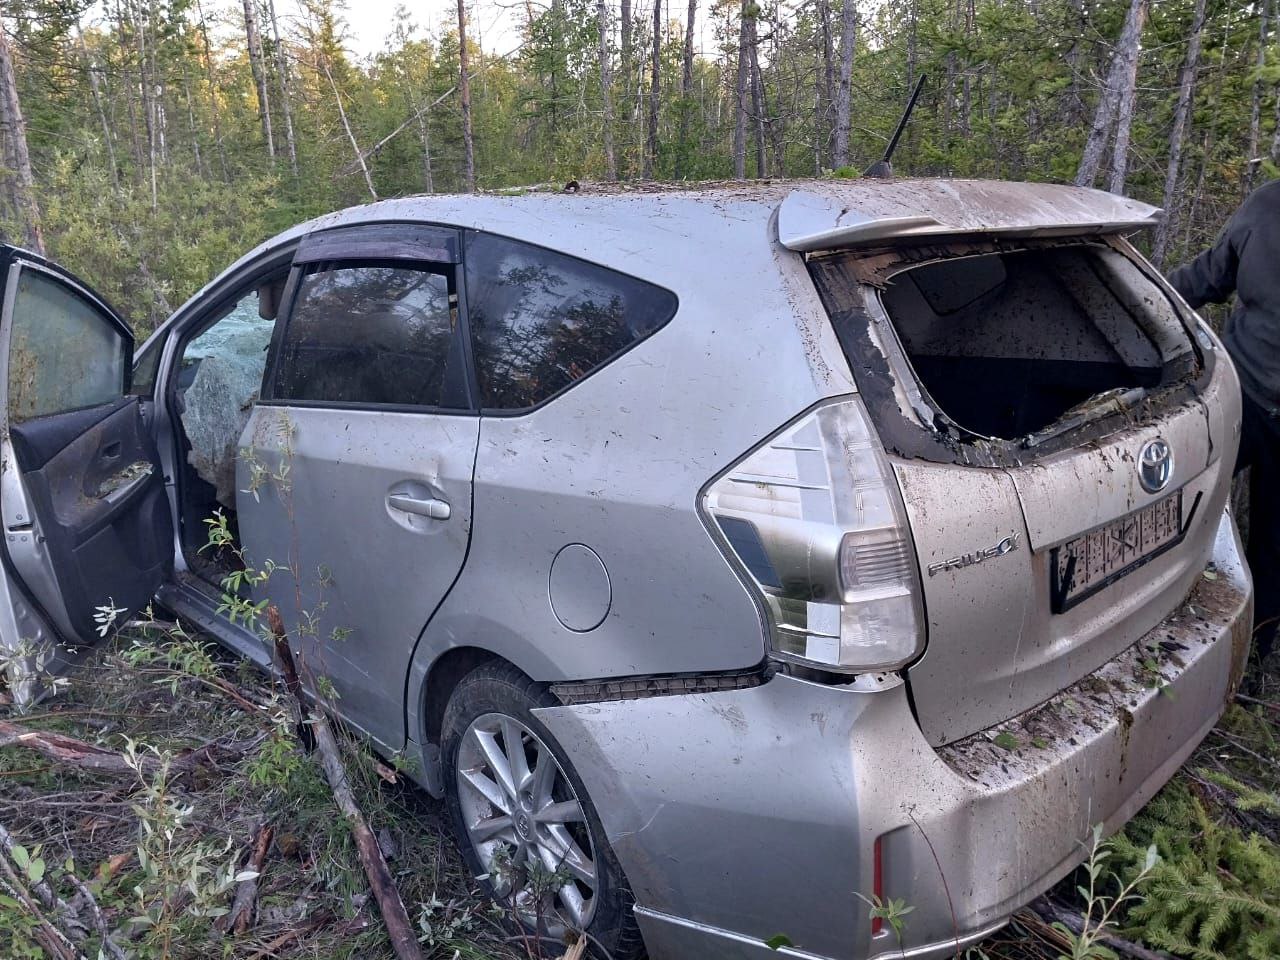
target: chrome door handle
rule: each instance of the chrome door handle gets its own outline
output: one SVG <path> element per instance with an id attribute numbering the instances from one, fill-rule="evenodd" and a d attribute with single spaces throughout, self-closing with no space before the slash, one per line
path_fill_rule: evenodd
<path id="1" fill-rule="evenodd" d="M 444 520 L 449 518 L 451 514 L 451 508 L 449 502 L 436 498 L 418 498 L 403 494 L 390 494 L 387 498 L 388 505 L 401 511 L 433 519 Z"/>

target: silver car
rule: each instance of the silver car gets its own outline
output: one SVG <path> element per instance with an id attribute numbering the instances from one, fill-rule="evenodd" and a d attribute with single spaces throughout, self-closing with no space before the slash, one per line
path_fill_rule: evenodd
<path id="1" fill-rule="evenodd" d="M 668 191 L 407 198 L 354 208 L 296 227 L 255 249 L 192 298 L 137 353 L 121 319 L 83 284 L 35 256 L 7 248 L 0 354 L 7 372 L 0 500 L 6 533 L 0 631 L 14 663 L 51 671 L 109 622 L 157 600 L 264 669 L 273 663 L 261 630 L 220 610 L 225 583 L 244 567 L 276 570 L 240 598 L 278 607 L 312 687 L 382 754 L 403 756 L 425 789 L 446 800 L 467 863 L 495 895 L 551 938 L 583 929 L 612 957 L 770 957 L 843 958 L 944 955 L 987 934 L 1078 864 L 1091 824 L 1116 829 L 1166 781 L 1219 716 L 1244 667 L 1251 620 L 1251 586 L 1226 502 L 1241 416 L 1237 378 L 1219 342 L 1124 237 L 1155 222 L 1155 208 L 1091 190 L 1017 183 L 867 180 L 730 185 Z M 865 904 L 876 897 L 911 904 L 902 941 Z M 211 518 L 228 534 L 207 549 Z"/>

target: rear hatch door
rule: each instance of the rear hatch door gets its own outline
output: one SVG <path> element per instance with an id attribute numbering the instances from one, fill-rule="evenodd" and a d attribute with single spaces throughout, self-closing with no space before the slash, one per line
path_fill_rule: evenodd
<path id="1" fill-rule="evenodd" d="M 1154 275 L 1126 243 L 1096 237 L 1043 241 L 1044 247 L 1069 251 L 1036 262 L 1097 262 L 1061 283 L 1036 283 L 1032 294 L 1017 285 L 1018 252 L 1036 251 L 1038 240 L 1012 244 L 979 237 L 899 250 L 848 252 L 811 258 L 811 270 L 897 475 L 916 543 L 928 625 L 927 652 L 907 671 L 918 718 L 929 741 L 941 745 L 989 728 L 1050 698 L 1135 642 L 1171 612 L 1202 573 L 1229 487 L 1236 440 L 1229 428 L 1239 391 L 1228 363 L 1215 361 L 1216 345 L 1181 315 Z M 911 298 L 899 296 L 908 268 L 962 258 L 966 269 L 946 271 L 916 312 Z M 1001 271 L 987 270 L 978 257 L 1003 257 Z"/>

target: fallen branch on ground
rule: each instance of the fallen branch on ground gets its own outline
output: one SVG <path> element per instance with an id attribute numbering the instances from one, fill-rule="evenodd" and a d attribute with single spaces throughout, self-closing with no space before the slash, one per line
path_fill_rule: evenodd
<path id="1" fill-rule="evenodd" d="M 9 721 L 0 720 L 0 748 L 18 746 L 34 750 L 51 759 L 85 769 L 135 777 L 138 772 L 125 758 L 122 753 L 53 731 L 32 729 Z M 169 762 L 169 769 L 176 771 L 185 771 L 204 763 L 212 763 L 214 752 L 235 754 L 258 740 L 253 740 L 246 743 L 222 744 L 211 742 L 174 755 Z M 149 773 L 159 771 L 163 765 L 159 757 L 140 755 L 142 770 Z"/>
<path id="2" fill-rule="evenodd" d="M 323 769 L 338 808 L 348 822 L 360 861 L 368 878 L 396 954 L 402 960 L 421 960 L 422 954 L 406 909 L 373 832 L 364 818 L 349 783 L 331 723 L 322 708 L 307 706 L 278 609 L 271 605 L 267 610 L 267 617 L 287 689 L 297 702 L 303 722 L 312 730 Z"/>
<path id="3" fill-rule="evenodd" d="M 88 926 L 81 918 L 82 911 L 87 909 L 91 921 L 101 940 L 100 949 L 117 960 L 127 960 L 123 950 L 112 940 L 103 915 L 98 904 L 89 887 L 72 872 L 68 871 L 65 876 L 76 888 L 78 893 L 71 903 L 67 903 L 56 894 L 46 880 L 28 884 L 30 892 L 40 904 L 61 921 L 57 931 L 78 943 L 83 943 L 89 932 Z M 0 844 L 8 856 L 12 857 L 16 842 L 6 828 L 0 823 Z"/>
<path id="4" fill-rule="evenodd" d="M 246 933 L 251 922 L 257 897 L 260 878 L 273 835 L 273 827 L 265 823 L 257 828 L 253 847 L 247 867 L 255 875 L 251 878 L 241 881 L 237 887 L 230 912 L 219 919 L 214 929 L 221 933 L 231 928 L 237 936 L 242 936 Z"/>
<path id="5" fill-rule="evenodd" d="M 7 889 L 10 894 L 32 917 L 36 925 L 33 935 L 46 953 L 54 960 L 84 960 L 83 956 L 68 936 L 45 917 L 33 899 L 34 894 L 27 889 L 11 865 L 7 856 L 0 856 L 0 889 Z"/>

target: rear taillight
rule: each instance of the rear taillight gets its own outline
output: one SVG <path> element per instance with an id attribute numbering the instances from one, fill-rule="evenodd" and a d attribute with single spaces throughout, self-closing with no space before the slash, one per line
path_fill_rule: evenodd
<path id="1" fill-rule="evenodd" d="M 924 635 L 918 576 L 905 513 L 894 478 L 859 398 L 851 397 L 826 403 L 768 439 L 710 485 L 704 496 L 704 508 L 718 527 L 733 557 L 741 564 L 765 600 L 772 617 L 774 651 L 779 657 L 844 672 L 876 672 L 900 668 L 916 658 L 923 648 Z"/>

